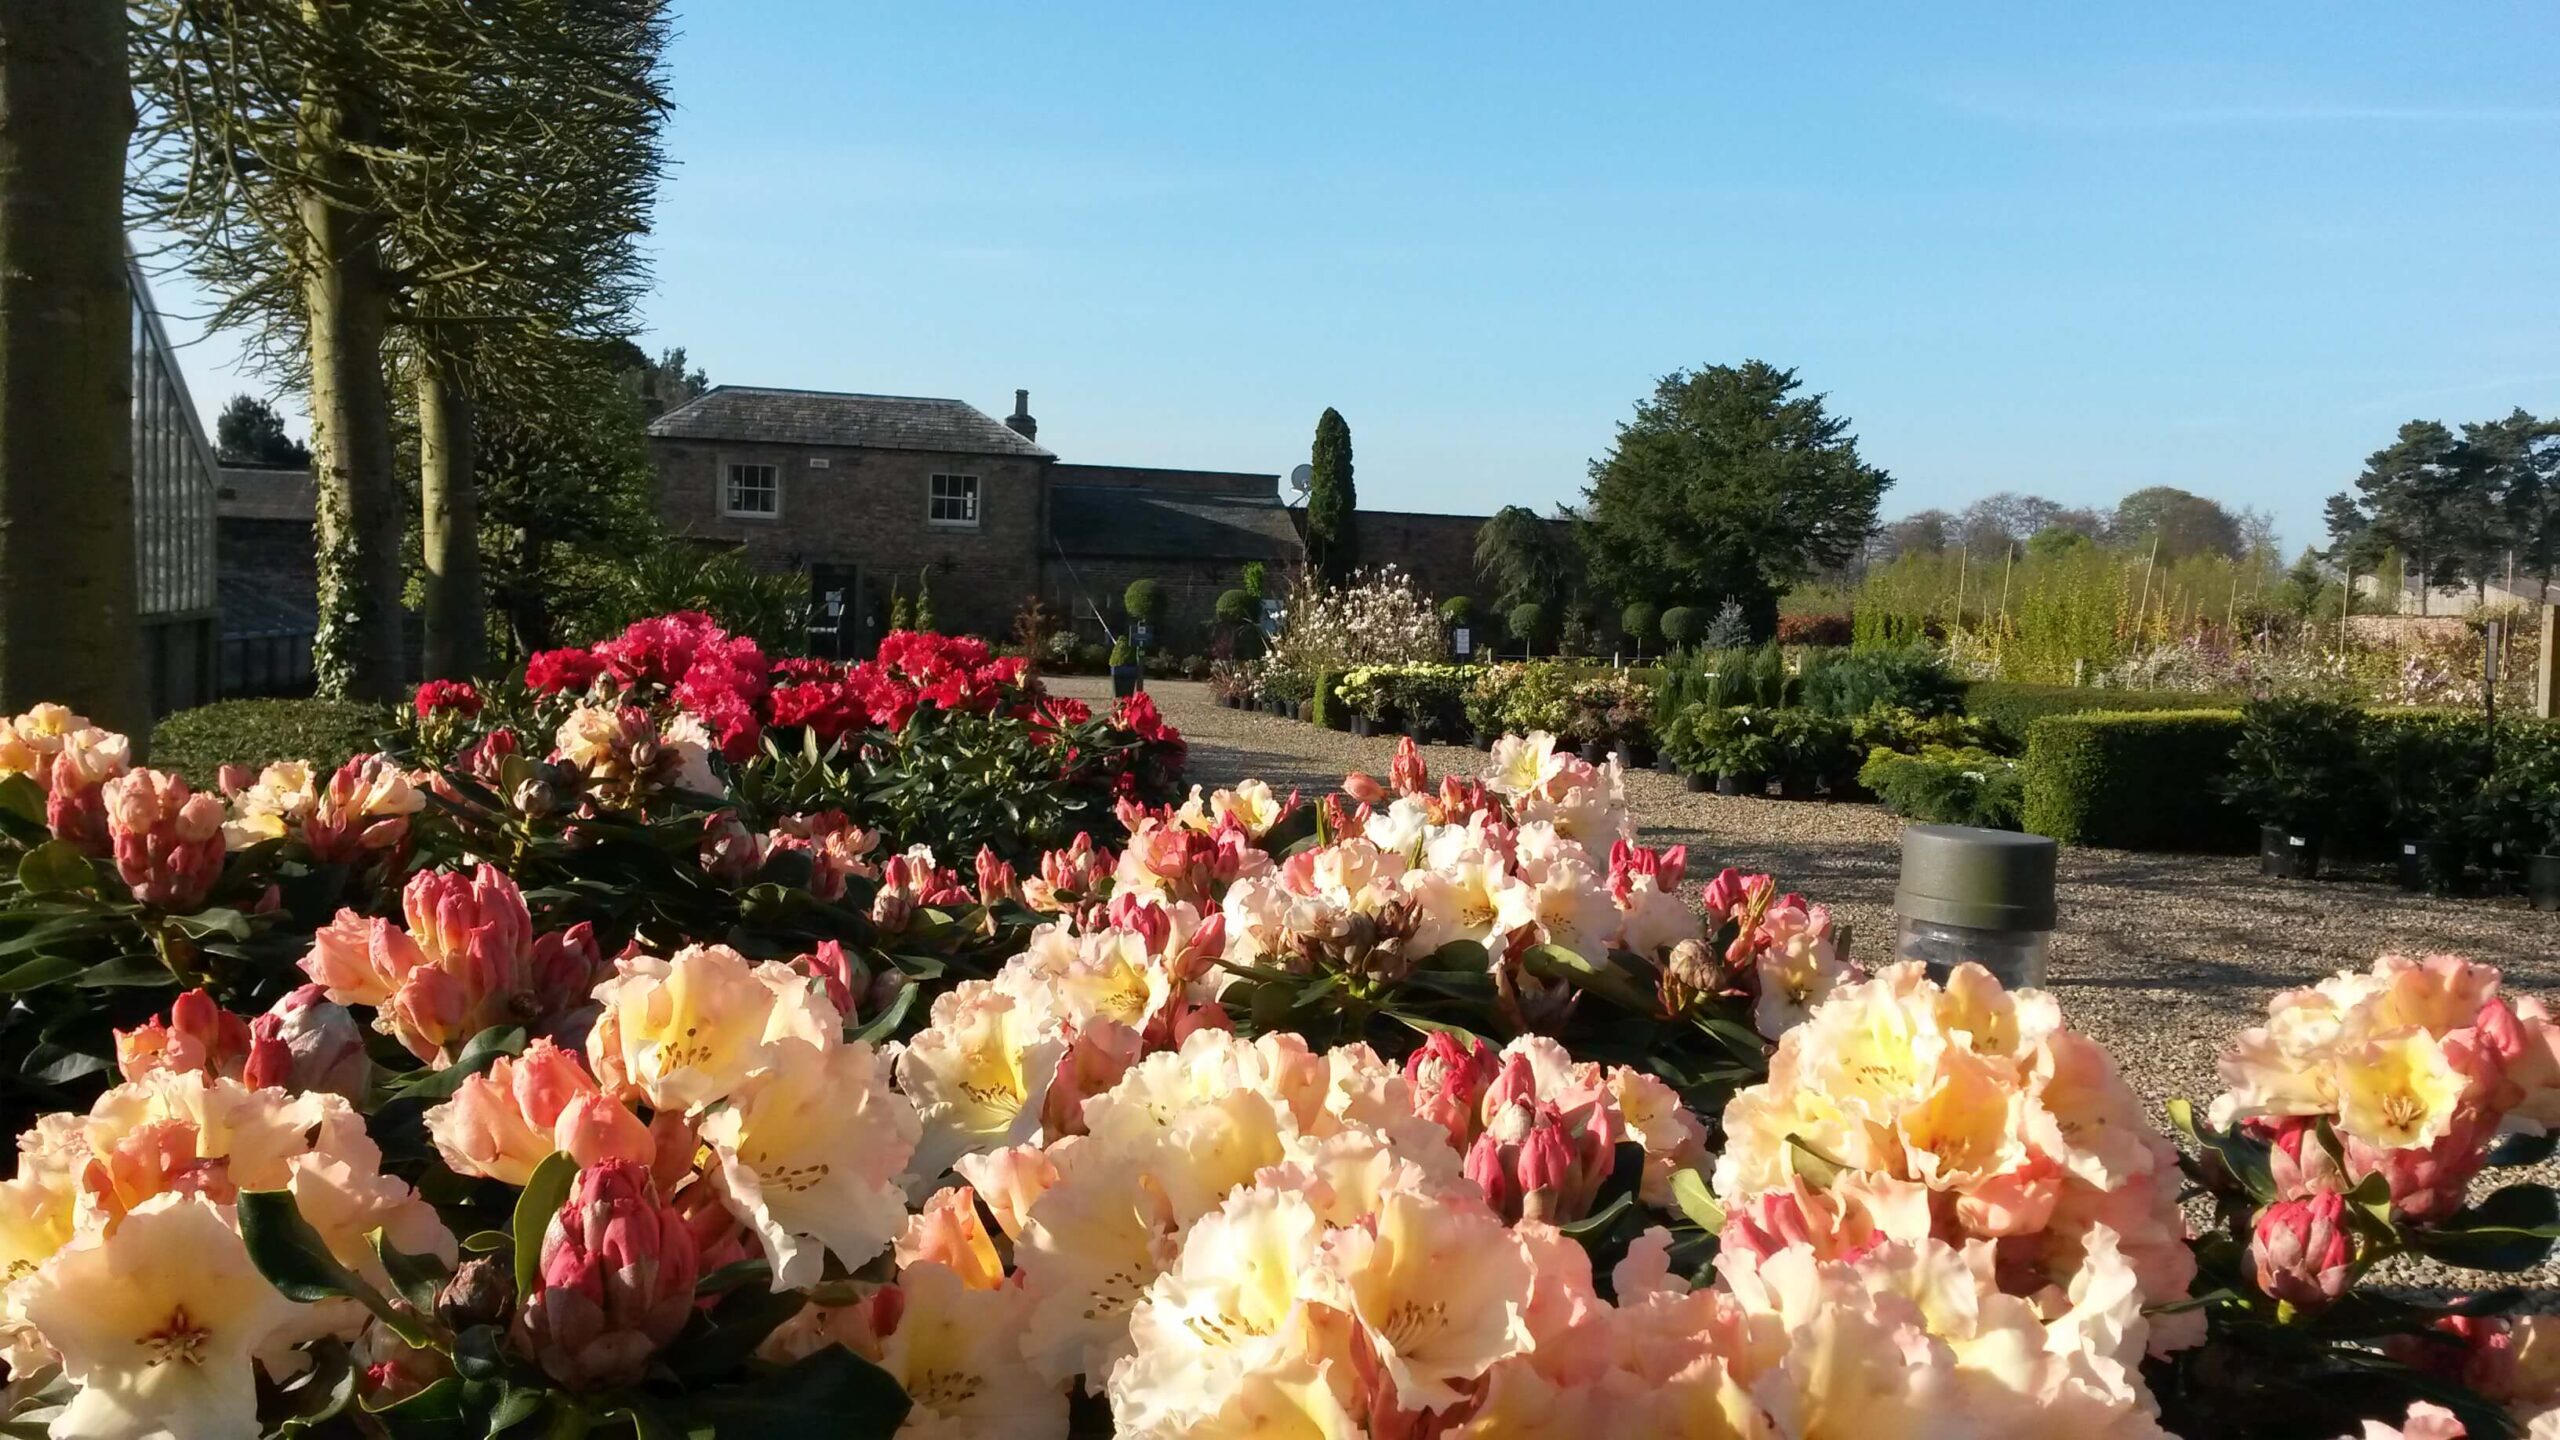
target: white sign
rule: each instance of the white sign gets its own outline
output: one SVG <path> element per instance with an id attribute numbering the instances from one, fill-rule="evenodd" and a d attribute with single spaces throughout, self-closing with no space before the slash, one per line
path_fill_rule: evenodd
<path id="1" fill-rule="evenodd" d="M 1472 649 L 1471 632 L 1469 628 L 1459 627 L 1454 630 L 1454 641 L 1455 653 L 1461 657 L 1470 656 Z"/>

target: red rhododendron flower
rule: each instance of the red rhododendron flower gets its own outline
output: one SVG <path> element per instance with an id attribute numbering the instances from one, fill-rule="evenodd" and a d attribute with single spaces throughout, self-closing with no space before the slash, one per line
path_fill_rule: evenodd
<path id="1" fill-rule="evenodd" d="M 416 714 L 421 721 L 437 714 L 448 713 L 468 718 L 480 715 L 485 701 L 476 686 L 469 681 L 438 679 L 425 682 L 418 688 L 413 701 Z"/>
<path id="2" fill-rule="evenodd" d="M 535 653 L 528 661 L 525 680 L 528 688 L 541 693 L 581 693 L 590 688 L 605 669 L 605 662 L 591 651 L 572 647 Z"/>

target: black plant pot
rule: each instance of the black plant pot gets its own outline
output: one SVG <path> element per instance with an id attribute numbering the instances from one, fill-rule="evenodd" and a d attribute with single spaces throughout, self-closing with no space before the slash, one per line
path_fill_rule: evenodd
<path id="1" fill-rule="evenodd" d="M 1367 737 L 1372 733 L 1373 723 L 1365 716 L 1355 713 L 1349 717 L 1349 733 L 1356 737 Z"/>
<path id="2" fill-rule="evenodd" d="M 2528 858 L 2526 865 L 2526 888 L 2534 910 L 2549 912 L 2560 911 L 2560 854 L 2538 854 Z"/>
<path id="3" fill-rule="evenodd" d="M 1492 747 L 1495 737 L 1492 733 L 1481 729 L 1475 729 L 1470 732 L 1470 742 L 1476 749 L 1489 751 Z"/>
<path id="4" fill-rule="evenodd" d="M 2260 852 L 2262 875 L 2272 878 L 2313 880 L 2319 874 L 2320 854 L 2319 836 L 2307 830 L 2297 831 L 2278 826 L 2262 826 Z"/>
<path id="5" fill-rule="evenodd" d="M 1654 762 L 1652 747 L 1639 742 L 1631 742 L 1623 748 L 1625 763 L 1629 769 L 1649 768 Z"/>
<path id="6" fill-rule="evenodd" d="M 1815 797 L 1815 781 L 1812 776 L 1791 774 L 1781 778 L 1780 787 L 1781 798 L 1794 801 L 1809 801 Z"/>
<path id="7" fill-rule="evenodd" d="M 1112 666 L 1110 672 L 1114 699 L 1125 699 L 1143 688 L 1143 671 L 1140 666 Z"/>
<path id="8" fill-rule="evenodd" d="M 1666 753 L 1656 753 L 1653 762 L 1653 768 L 1659 773 L 1667 775 L 1677 775 L 1681 773 L 1678 763 Z"/>
<path id="9" fill-rule="evenodd" d="M 1739 796 L 1756 790 L 1758 786 L 1747 784 L 1744 777 L 1729 775 L 1717 775 L 1714 781 L 1714 792 L 1720 796 Z"/>
<path id="10" fill-rule="evenodd" d="M 1610 747 L 1605 741 L 1590 741 L 1579 747 L 1579 755 L 1587 763 L 1597 765 L 1605 762 L 1608 756 Z"/>
<path id="11" fill-rule="evenodd" d="M 1685 788 L 1692 793 L 1704 793 L 1717 787 L 1717 781 L 1704 773 L 1698 772 L 1690 772 L 1684 778 Z"/>
<path id="12" fill-rule="evenodd" d="M 2416 893 L 2428 888 L 2430 872 L 2437 848 L 2434 842 L 2419 840 L 2401 841 L 2397 851 L 2395 869 L 2398 886 L 2402 891 Z"/>

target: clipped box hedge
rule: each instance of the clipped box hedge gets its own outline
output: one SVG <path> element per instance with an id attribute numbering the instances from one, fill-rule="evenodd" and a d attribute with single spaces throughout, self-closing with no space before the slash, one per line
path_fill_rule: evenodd
<path id="1" fill-rule="evenodd" d="M 1994 741 L 2012 751 L 2025 747 L 2033 723 L 2049 716 L 2101 711 L 2111 713 L 2229 709 L 2238 702 L 2231 696 L 2160 690 L 2103 689 L 2062 685 L 1982 681 L 1967 687 L 1963 703 L 1967 715 L 1986 724 Z"/>
<path id="2" fill-rule="evenodd" d="M 315 699 L 246 699 L 224 701 L 172 713 L 154 726 L 149 743 L 149 764 L 179 773 L 197 787 L 213 787 L 220 764 L 235 763 L 254 769 L 280 759 L 308 759 L 318 768 L 333 769 L 352 755 L 371 751 L 379 738 L 395 726 L 388 708 L 364 703 Z"/>
<path id="3" fill-rule="evenodd" d="M 1317 725 L 1336 730 L 1348 730 L 1352 711 L 1341 698 L 1340 687 L 1347 671 L 1328 670 L 1319 673 L 1316 680 L 1310 719 Z"/>
<path id="4" fill-rule="evenodd" d="M 2093 711 L 2049 716 L 2031 724 L 2024 761 L 2023 829 L 2070 844 L 2139 850 L 2236 851 L 2252 847 L 2253 822 L 2222 800 L 2218 788 L 2242 729 L 2237 710 L 2158 710 L 2146 712 Z"/>

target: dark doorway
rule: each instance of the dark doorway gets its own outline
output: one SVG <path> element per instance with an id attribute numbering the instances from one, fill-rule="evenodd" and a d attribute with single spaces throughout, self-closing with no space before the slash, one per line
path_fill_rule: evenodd
<path id="1" fill-rule="evenodd" d="M 860 628 L 858 567 L 847 564 L 819 564 L 810 566 L 811 604 L 808 631 L 809 652 L 814 656 L 839 661 L 858 658 L 862 652 Z"/>

